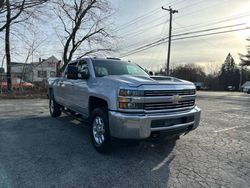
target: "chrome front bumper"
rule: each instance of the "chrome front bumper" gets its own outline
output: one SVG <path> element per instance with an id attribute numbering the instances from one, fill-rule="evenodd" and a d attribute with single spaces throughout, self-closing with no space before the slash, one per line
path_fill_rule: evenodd
<path id="1" fill-rule="evenodd" d="M 181 128 L 183 129 L 191 127 L 191 131 L 197 128 L 199 126 L 201 110 L 197 107 L 194 108 L 188 111 L 170 113 L 162 114 L 147 114 L 141 115 L 127 114 L 113 111 L 109 111 L 109 122 L 110 132 L 111 136 L 118 138 L 133 139 L 142 139 L 150 137 L 151 133 L 151 132 L 158 131 L 172 132 Z M 188 123 L 172 125 L 172 126 L 161 127 L 151 128 L 151 122 L 154 120 L 164 120 L 176 118 L 188 117 L 190 116 L 194 116 L 194 121 Z"/>

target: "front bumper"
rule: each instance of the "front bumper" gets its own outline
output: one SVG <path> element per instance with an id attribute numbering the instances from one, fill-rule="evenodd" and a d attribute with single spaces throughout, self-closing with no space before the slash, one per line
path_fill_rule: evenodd
<path id="1" fill-rule="evenodd" d="M 193 130 L 197 128 L 199 124 L 201 111 L 198 107 L 194 107 L 194 108 L 188 111 L 160 114 L 147 114 L 141 115 L 127 114 L 113 111 L 109 111 L 109 121 L 110 133 L 112 137 L 128 139 L 142 139 L 150 137 L 151 133 L 156 131 L 173 132 L 176 130 Z M 157 127 L 151 128 L 151 122 L 155 120 L 169 120 L 175 118 L 189 117 L 190 116 L 194 116 L 194 117 L 193 121 L 187 123 L 175 124 L 176 125 Z"/>

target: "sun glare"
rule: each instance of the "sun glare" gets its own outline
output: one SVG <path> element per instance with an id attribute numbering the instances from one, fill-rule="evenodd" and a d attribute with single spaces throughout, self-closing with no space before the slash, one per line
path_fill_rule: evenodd
<path id="1" fill-rule="evenodd" d="M 238 10 L 236 14 L 239 14 L 241 18 L 234 21 L 235 24 L 239 24 L 244 23 L 247 24 L 241 27 L 242 28 L 249 28 L 249 29 L 236 32 L 236 35 L 241 38 L 245 39 L 250 37 L 250 3 L 247 3 L 242 6 L 244 7 L 242 7 Z"/>

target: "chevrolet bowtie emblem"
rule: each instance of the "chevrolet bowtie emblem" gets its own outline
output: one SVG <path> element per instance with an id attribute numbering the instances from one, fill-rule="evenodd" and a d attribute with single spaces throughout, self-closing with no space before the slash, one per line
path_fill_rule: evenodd
<path id="1" fill-rule="evenodd" d="M 172 103 L 174 104 L 178 104 L 179 102 L 182 98 L 181 96 L 177 95 L 173 95 L 171 99 Z"/>

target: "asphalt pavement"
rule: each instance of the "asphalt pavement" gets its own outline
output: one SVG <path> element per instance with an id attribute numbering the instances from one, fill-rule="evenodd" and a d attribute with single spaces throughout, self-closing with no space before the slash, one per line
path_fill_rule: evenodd
<path id="1" fill-rule="evenodd" d="M 105 155 L 97 153 L 93 148 L 90 142 L 89 131 L 88 127 L 70 117 L 64 115 L 58 118 L 50 118 L 48 110 L 48 101 L 44 99 L 20 100 L 0 100 L 0 188 L 22 187 L 26 188 L 43 187 L 120 187 L 201 187 L 239 187 L 246 188 L 250 187 L 250 95 L 230 92 L 198 92 L 197 104 L 202 110 L 201 124 L 196 130 L 176 141 L 170 140 L 163 140 L 159 142 L 143 141 L 138 147 L 130 147 L 126 145 L 121 145 L 114 147 L 113 151 Z"/>

